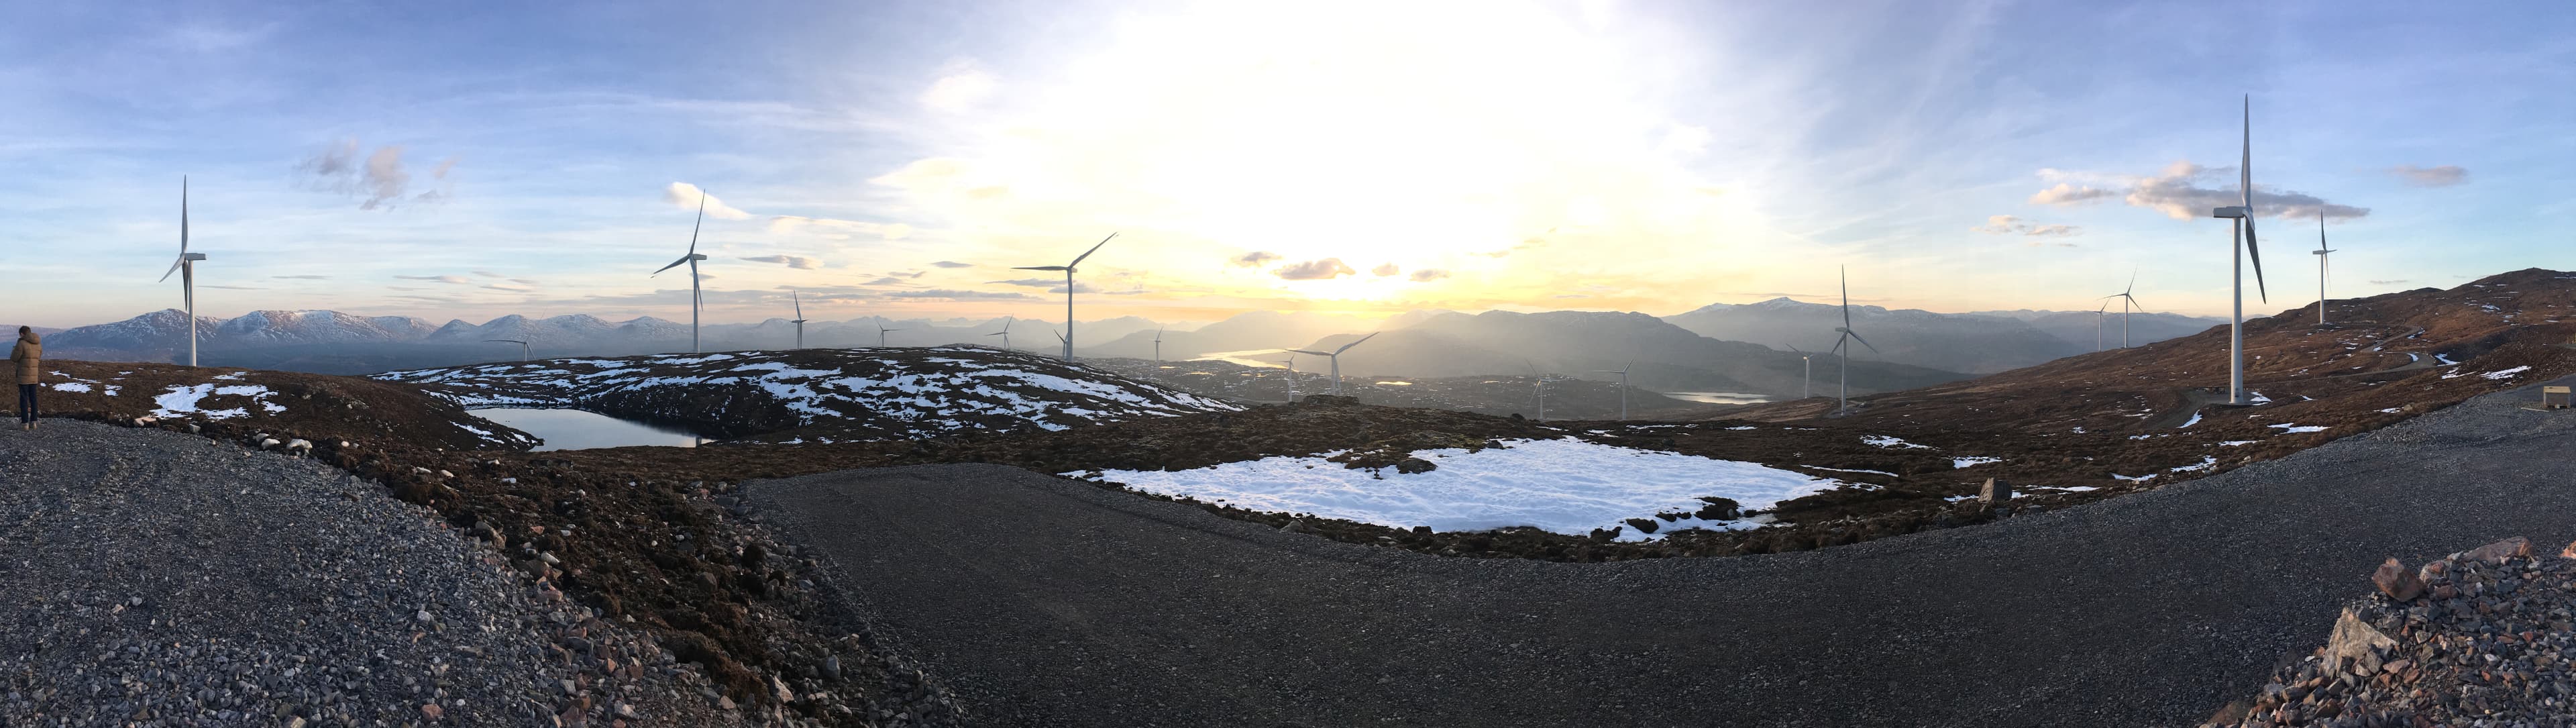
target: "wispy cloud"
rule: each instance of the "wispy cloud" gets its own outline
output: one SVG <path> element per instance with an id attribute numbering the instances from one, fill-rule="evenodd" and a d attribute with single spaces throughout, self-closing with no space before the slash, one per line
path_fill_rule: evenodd
<path id="1" fill-rule="evenodd" d="M 1381 264 L 1371 269 L 1372 275 L 1379 277 L 1386 277 L 1398 275 L 1401 271 L 1401 268 L 1395 264 L 1390 262 Z"/>
<path id="2" fill-rule="evenodd" d="M 756 262 L 782 264 L 794 269 L 815 269 L 820 267 L 820 260 L 813 258 L 800 256 L 782 255 L 767 255 L 765 256 L 755 256 L 741 257 L 740 260 Z"/>
<path id="3" fill-rule="evenodd" d="M 1273 274 L 1284 280 L 1325 280 L 1344 275 L 1352 275 L 1358 272 L 1338 258 L 1326 258 L 1287 265 L 1273 270 Z"/>
<path id="4" fill-rule="evenodd" d="M 1407 278 L 1415 282 L 1429 282 L 1450 277 L 1450 272 L 1443 269 L 1427 268 L 1414 270 Z"/>
<path id="5" fill-rule="evenodd" d="M 2036 237 L 2073 237 L 2081 234 L 2081 227 L 2061 224 L 2042 224 L 2012 215 L 1991 215 L 1985 224 L 1970 229 L 1978 232 L 1995 235 L 2015 234 Z M 2053 243 L 2061 247 L 2074 247 L 2073 243 Z M 2033 247 L 2053 244 L 2033 242 Z"/>
<path id="6" fill-rule="evenodd" d="M 395 275 L 394 278 L 408 280 L 428 281 L 459 285 L 469 285 L 474 282 L 470 277 L 459 275 L 444 275 L 428 276 L 406 275 Z"/>
<path id="7" fill-rule="evenodd" d="M 278 279 L 309 280 L 327 280 L 331 276 L 323 275 L 318 275 L 307 274 L 303 275 L 281 275 L 271 276 L 271 278 Z"/>
<path id="8" fill-rule="evenodd" d="M 671 182 L 664 190 L 664 201 L 679 208 L 696 211 L 703 200 L 705 214 L 710 217 L 727 220 L 738 220 L 750 218 L 751 214 L 728 205 L 722 199 L 706 194 L 696 185 L 684 182 Z"/>
<path id="9" fill-rule="evenodd" d="M 918 100 L 923 105 L 937 111 L 953 113 L 966 111 L 992 95 L 998 85 L 998 80 L 994 75 L 961 63 L 939 78 L 920 94 Z"/>
<path id="10" fill-rule="evenodd" d="M 2370 280 L 2369 283 L 2376 285 L 2394 285 L 2405 284 L 2411 282 L 2409 279 L 2395 279 L 2391 280 Z"/>
<path id="11" fill-rule="evenodd" d="M 933 262 L 930 265 L 941 268 L 950 269 L 973 267 L 975 264 L 954 261 L 942 260 Z"/>
<path id="12" fill-rule="evenodd" d="M 1030 295 L 1014 292 L 989 292 L 945 289 L 932 289 L 928 290 L 890 292 L 883 295 L 888 298 L 905 299 L 938 299 L 964 301 L 981 300 L 1013 300 L 1034 298 Z"/>
<path id="13" fill-rule="evenodd" d="M 2422 187 L 2436 187 L 2456 185 L 2465 182 L 2468 172 L 2465 168 L 2455 165 L 2447 165 L 2428 167 L 2406 164 L 2390 168 L 2388 172 L 2398 177 L 2407 184 Z"/>
<path id="14" fill-rule="evenodd" d="M 2179 221 L 2207 217 L 2214 208 L 2239 205 L 2243 198 L 2235 186 L 2234 167 L 2207 167 L 2179 160 L 2154 175 L 2127 178 L 2129 183 L 2121 198 L 2130 206 L 2155 210 Z M 2266 189 L 2258 185 L 2251 195 L 2256 215 L 2293 218 L 2314 218 L 2321 210 L 2327 218 L 2350 219 L 2367 216 L 2370 209 L 2331 203 L 2313 195 L 2297 192 Z M 2109 195 L 2108 191 L 2061 184 L 2033 195 L 2031 202 L 2065 206 L 2083 204 Z M 2055 170 L 2042 170 L 2042 176 L 2080 176 Z M 2222 186 L 2200 186 L 2205 179 Z"/>
<path id="15" fill-rule="evenodd" d="M 302 181 L 317 188 L 362 197 L 360 208 L 366 210 L 387 209 L 407 203 L 437 201 L 449 196 L 445 183 L 457 160 L 453 156 L 436 164 L 431 171 L 434 188 L 411 194 L 412 173 L 404 166 L 405 147 L 398 145 L 382 146 L 360 158 L 361 146 L 356 138 L 348 138 L 332 144 L 298 163 L 297 170 L 303 173 Z"/>
<path id="16" fill-rule="evenodd" d="M 1231 265 L 1239 267 L 1256 267 L 1282 259 L 1281 255 L 1267 251 L 1251 251 L 1228 259 Z"/>
<path id="17" fill-rule="evenodd" d="M 810 232 L 837 239 L 849 239 L 857 235 L 865 235 L 884 240 L 899 240 L 909 236 L 914 231 L 911 226 L 900 223 L 882 223 L 786 215 L 772 216 L 768 226 L 771 232 L 778 233 Z"/>

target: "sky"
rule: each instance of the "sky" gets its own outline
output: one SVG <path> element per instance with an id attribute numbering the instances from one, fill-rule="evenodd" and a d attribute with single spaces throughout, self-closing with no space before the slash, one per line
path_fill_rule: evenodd
<path id="1" fill-rule="evenodd" d="M 1078 271 L 1080 317 L 1207 321 L 1254 309 L 1382 315 L 1417 309 L 1678 311 L 1785 296 L 1831 302 L 1843 269 L 1853 303 L 1946 311 L 2090 307 L 2129 284 L 2150 310 L 2223 315 L 2228 303 L 2229 224 L 2207 213 L 2237 196 L 2241 105 L 2250 96 L 2253 171 L 2268 304 L 2248 290 L 2248 314 L 2306 306 L 2316 299 L 2318 213 L 2333 247 L 2332 296 L 2375 295 L 2530 267 L 2576 268 L 2576 14 L 2550 2 L 2492 3 L 2467 10 L 2414 3 L 1425 2 L 525 3 L 472 10 L 412 4 L 0 3 L 0 248 L 0 318 L 69 327 L 176 307 L 180 188 L 185 176 L 201 316 L 296 308 L 478 321 L 506 314 L 688 317 L 688 268 L 653 273 L 697 245 L 709 322 L 785 317 L 798 290 L 809 318 L 1063 316 L 1063 274 L 1012 267 L 1062 265 L 1115 232 Z"/>

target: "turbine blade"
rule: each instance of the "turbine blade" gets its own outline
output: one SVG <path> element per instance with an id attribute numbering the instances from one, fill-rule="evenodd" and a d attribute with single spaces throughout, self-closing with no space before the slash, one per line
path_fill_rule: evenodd
<path id="1" fill-rule="evenodd" d="M 1358 345 L 1375 336 L 1379 332 L 1372 332 L 1372 333 L 1339 348 L 1335 352 L 1336 355 Z"/>
<path id="2" fill-rule="evenodd" d="M 1306 350 L 1286 350 L 1291 353 L 1321 356 L 1332 356 L 1332 353 Z"/>
<path id="3" fill-rule="evenodd" d="M 2134 290 L 2134 285 L 2137 275 L 2137 274 L 2134 270 L 2132 280 L 2127 287 L 2125 287 L 2122 295 L 2126 295 Z"/>
<path id="4" fill-rule="evenodd" d="M 184 264 L 184 258 L 174 261 L 173 265 L 157 282 L 165 282 L 170 275 L 179 271 Z"/>
<path id="5" fill-rule="evenodd" d="M 1119 233 L 1113 232 L 1093 247 L 1073 260 L 1072 262 L 1067 264 L 1067 268 L 1078 266 L 1080 262 L 1096 251 L 1107 242 Z"/>
<path id="6" fill-rule="evenodd" d="M 1845 324 L 1845 328 L 1849 328 L 1851 324 L 1848 303 L 1848 292 L 1847 267 L 1843 267 L 1840 277 L 1842 314 Z"/>
<path id="7" fill-rule="evenodd" d="M 2258 285 L 2258 294 L 2264 302 L 2268 303 L 2268 297 L 2264 287 L 2262 269 L 2260 263 L 2259 246 L 2257 242 L 2255 231 L 2255 221 L 2253 215 L 2249 212 L 2247 217 L 2243 219 L 2245 230 L 2245 237 L 2246 249 L 2256 276 Z"/>
<path id="8" fill-rule="evenodd" d="M 1874 354 L 1880 353 L 1874 346 L 1869 344 L 1866 340 L 1856 333 L 1851 333 L 1850 335 L 1853 340 L 1863 344 L 1866 347 Z"/>
<path id="9" fill-rule="evenodd" d="M 1058 271 L 1069 270 L 1064 266 L 1040 266 L 1036 267 L 1015 267 L 1011 269 L 1027 270 L 1050 271 Z"/>
<path id="10" fill-rule="evenodd" d="M 795 314 L 798 319 L 802 319 L 801 308 L 801 296 L 795 291 L 791 290 L 791 300 L 795 307 Z"/>
<path id="11" fill-rule="evenodd" d="M 676 260 L 672 263 L 667 265 L 660 269 L 657 269 L 652 275 L 658 275 L 658 273 L 666 271 L 672 268 L 691 261 L 689 256 L 685 256 L 680 259 Z"/>
<path id="12" fill-rule="evenodd" d="M 701 204 L 698 209 L 696 222 L 693 225 L 693 229 L 692 236 L 689 248 L 689 253 L 694 255 L 694 248 L 698 239 L 703 220 L 703 212 L 707 195 L 702 188 Z"/>
<path id="13" fill-rule="evenodd" d="M 181 236 L 181 252 L 183 256 L 188 251 L 189 239 L 188 186 L 187 177 L 183 175 L 182 225 Z"/>

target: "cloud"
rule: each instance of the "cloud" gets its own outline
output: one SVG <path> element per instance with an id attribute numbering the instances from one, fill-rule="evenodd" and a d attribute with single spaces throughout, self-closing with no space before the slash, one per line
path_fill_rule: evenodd
<path id="1" fill-rule="evenodd" d="M 889 276 L 887 277 L 881 277 L 864 283 L 858 284 L 864 286 L 872 286 L 895 285 L 904 283 L 904 279 Z"/>
<path id="2" fill-rule="evenodd" d="M 2409 283 L 2409 279 L 2396 279 L 2394 280 L 2370 280 L 2369 283 L 2376 285 L 2395 285 Z"/>
<path id="3" fill-rule="evenodd" d="M 2012 215 L 1991 215 L 1987 220 L 1986 224 L 1970 228 L 1975 231 L 1993 235 L 2016 234 L 2037 237 L 2073 237 L 2081 234 L 2081 227 L 2061 224 L 2040 224 Z M 2070 243 L 2056 243 L 2062 247 L 2075 247 Z M 2031 243 L 2035 248 L 2043 243 Z"/>
<path id="4" fill-rule="evenodd" d="M 1381 277 L 1393 276 L 1398 274 L 1402 271 L 1397 265 L 1390 262 L 1382 264 L 1371 269 L 1371 273 L 1376 276 Z"/>
<path id="5" fill-rule="evenodd" d="M 409 202 L 431 202 L 449 197 L 444 187 L 413 194 L 409 192 L 412 176 L 403 163 L 405 148 L 399 145 L 381 146 L 361 159 L 358 139 L 348 138 L 332 144 L 297 164 L 296 168 L 307 175 L 302 181 L 319 188 L 364 198 L 359 205 L 364 210 L 387 209 Z M 443 183 L 458 161 L 454 156 L 433 166 L 432 179 Z"/>
<path id="6" fill-rule="evenodd" d="M 765 256 L 752 256 L 739 258 L 745 261 L 784 264 L 791 268 L 808 270 L 820 268 L 820 261 L 814 258 L 798 256 L 782 255 L 769 255 Z"/>
<path id="7" fill-rule="evenodd" d="M 2465 168 L 2455 165 L 2445 165 L 2427 168 L 2408 164 L 2393 167 L 2386 171 L 2397 176 L 2407 184 L 2420 187 L 2437 187 L 2455 185 L 2464 182 L 2468 172 Z"/>
<path id="8" fill-rule="evenodd" d="M 953 70 L 935 81 L 918 96 L 919 102 L 934 110 L 953 113 L 965 111 L 981 101 L 991 96 L 998 84 L 998 79 L 990 73 L 970 68 L 961 68 Z"/>
<path id="9" fill-rule="evenodd" d="M 506 278 L 507 276 L 500 273 L 483 270 L 473 270 L 472 273 L 479 276 L 494 278 Z"/>
<path id="10" fill-rule="evenodd" d="M 2062 183 L 2040 191 L 2029 198 L 2030 203 L 2062 206 L 2088 203 L 2116 195 L 2116 191 L 2087 186 L 2081 186 L 2068 183 Z"/>
<path id="11" fill-rule="evenodd" d="M 488 284 L 481 287 L 485 289 L 496 290 L 511 292 L 530 292 L 534 290 L 528 287 L 502 284 Z"/>
<path id="12" fill-rule="evenodd" d="M 882 223 L 786 215 L 772 216 L 768 226 L 770 231 L 776 233 L 794 233 L 811 228 L 816 230 L 816 234 L 839 239 L 849 239 L 855 234 L 874 236 L 884 240 L 899 240 L 908 236 L 913 230 L 911 226 L 900 223 Z"/>
<path id="13" fill-rule="evenodd" d="M 1554 298 L 1561 299 L 1573 299 L 1590 298 L 1590 294 L 1561 294 L 1553 296 Z"/>
<path id="14" fill-rule="evenodd" d="M 463 285 L 469 285 L 474 282 L 466 276 L 456 275 L 422 276 L 402 275 L 395 275 L 394 278 L 408 280 L 431 281 L 450 284 Z"/>
<path id="15" fill-rule="evenodd" d="M 203 288 L 233 290 L 268 290 L 263 287 L 254 287 L 225 285 L 205 284 L 197 287 Z"/>
<path id="16" fill-rule="evenodd" d="M 1266 251 L 1253 251 L 1231 258 L 1229 262 L 1232 266 L 1245 267 L 1256 267 L 1274 261 L 1281 260 L 1284 256 Z"/>
<path id="17" fill-rule="evenodd" d="M 975 264 L 943 260 L 931 263 L 932 266 L 951 269 L 972 267 Z"/>
<path id="18" fill-rule="evenodd" d="M 2214 208 L 2238 205 L 2242 199 L 2231 167 L 2205 167 L 2185 161 L 2174 162 L 2153 176 L 2127 178 L 2128 188 L 2121 194 L 2125 205 L 2155 210 L 2179 221 L 2206 218 Z M 2315 218 L 2321 212 L 2328 218 L 2349 219 L 2366 216 L 2370 209 L 2330 203 L 2320 198 L 2300 192 L 2269 190 L 2256 186 L 2251 197 L 2257 215 L 2296 219 Z M 2061 184 L 2033 195 L 2032 201 L 2063 206 L 2081 204 L 2111 192 Z M 2041 171 L 2043 178 L 2074 177 L 2099 177 L 2050 169 Z M 2218 186 L 2201 187 L 2204 179 Z"/>
<path id="19" fill-rule="evenodd" d="M 672 182 L 664 190 L 665 201 L 677 207 L 693 211 L 698 209 L 703 196 L 705 215 L 719 219 L 737 220 L 750 218 L 750 213 L 731 207 L 718 198 L 705 194 L 702 189 L 692 184 L 683 182 Z"/>
<path id="20" fill-rule="evenodd" d="M 1545 245 L 1547 240 L 1537 237 L 1529 237 L 1511 247 L 1502 250 L 1476 253 L 1471 254 L 1500 259 L 1521 251 L 1535 248 Z M 1555 229 L 1551 228 L 1549 232 L 1554 233 Z"/>
<path id="21" fill-rule="evenodd" d="M 1059 281 L 1055 279 L 1039 278 L 1017 279 L 989 281 L 987 283 L 1034 287 L 1048 287 L 1060 285 Z"/>
<path id="22" fill-rule="evenodd" d="M 1014 292 L 987 292 L 941 289 L 891 292 L 884 294 L 887 298 L 920 299 L 976 300 L 998 300 L 1029 299 L 1034 297 L 1025 294 Z"/>
<path id="23" fill-rule="evenodd" d="M 1410 280 L 1417 282 L 1428 282 L 1450 277 L 1450 272 L 1443 269 L 1417 269 L 1408 276 Z"/>
<path id="24" fill-rule="evenodd" d="M 278 279 L 311 280 L 327 280 L 331 276 L 323 275 L 311 275 L 283 275 L 271 276 L 271 278 Z"/>
<path id="25" fill-rule="evenodd" d="M 1285 280 L 1323 280 L 1345 275 L 1357 274 L 1355 270 L 1336 257 L 1291 264 L 1272 270 L 1273 274 Z"/>

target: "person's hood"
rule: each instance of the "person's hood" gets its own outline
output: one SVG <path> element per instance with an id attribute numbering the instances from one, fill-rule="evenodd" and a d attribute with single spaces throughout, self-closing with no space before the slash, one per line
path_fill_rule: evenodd
<path id="1" fill-rule="evenodd" d="M 20 333 L 19 339 L 31 344 L 41 344 L 39 335 L 32 331 Z"/>

